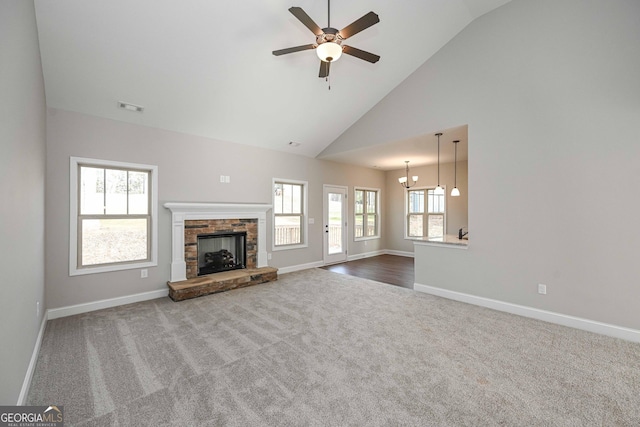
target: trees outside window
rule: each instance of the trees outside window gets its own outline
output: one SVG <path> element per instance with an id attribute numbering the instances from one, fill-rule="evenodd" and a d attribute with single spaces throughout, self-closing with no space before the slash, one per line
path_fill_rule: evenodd
<path id="1" fill-rule="evenodd" d="M 155 166 L 72 157 L 70 170 L 72 191 L 71 209 L 70 270 L 71 275 L 111 271 L 157 265 L 157 227 L 156 223 L 157 167 Z"/>

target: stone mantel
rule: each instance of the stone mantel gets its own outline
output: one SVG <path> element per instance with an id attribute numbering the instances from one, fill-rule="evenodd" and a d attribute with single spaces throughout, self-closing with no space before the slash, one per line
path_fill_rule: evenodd
<path id="1" fill-rule="evenodd" d="M 185 220 L 241 219 L 258 219 L 258 233 L 257 268 L 267 267 L 266 230 L 266 214 L 273 206 L 269 204 L 216 203 L 191 203 L 169 202 L 163 205 L 172 212 L 172 245 L 171 282 L 186 280 L 185 243 Z"/>

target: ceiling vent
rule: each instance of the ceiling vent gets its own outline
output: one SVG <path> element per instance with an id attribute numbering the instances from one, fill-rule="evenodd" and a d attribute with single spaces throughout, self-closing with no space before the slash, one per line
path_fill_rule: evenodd
<path id="1" fill-rule="evenodd" d="M 141 113 L 144 111 L 144 107 L 142 106 L 132 104 L 124 102 L 119 101 L 118 104 L 118 108 L 124 109 L 125 110 L 137 112 Z"/>

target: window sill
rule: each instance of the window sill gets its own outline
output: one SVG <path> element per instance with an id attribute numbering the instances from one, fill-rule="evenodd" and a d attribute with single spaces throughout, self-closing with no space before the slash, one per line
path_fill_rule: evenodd
<path id="1" fill-rule="evenodd" d="M 355 236 L 354 241 L 362 241 L 373 240 L 380 239 L 380 236 L 370 236 L 366 237 L 356 237 Z"/>
<path id="2" fill-rule="evenodd" d="M 308 244 L 299 244 L 297 245 L 292 245 L 282 246 L 272 247 L 272 251 L 280 251 L 297 249 L 308 248 Z"/>
<path id="3" fill-rule="evenodd" d="M 156 261 L 147 261 L 143 262 L 136 262 L 124 264 L 106 265 L 107 266 L 92 267 L 78 268 L 72 267 L 69 272 L 69 276 L 75 276 L 91 274 L 110 272 L 120 271 L 134 269 L 154 267 L 158 265 Z"/>

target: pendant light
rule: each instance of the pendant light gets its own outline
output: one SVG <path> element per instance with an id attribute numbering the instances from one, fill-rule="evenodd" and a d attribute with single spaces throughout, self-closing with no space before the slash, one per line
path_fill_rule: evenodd
<path id="1" fill-rule="evenodd" d="M 454 166 L 454 187 L 451 192 L 451 196 L 456 197 L 456 196 L 460 196 L 460 192 L 458 188 L 457 187 L 457 144 L 461 141 L 457 140 L 453 141 L 455 149 Z"/>
<path id="2" fill-rule="evenodd" d="M 438 174 L 438 184 L 434 192 L 434 194 L 439 195 L 443 195 L 444 193 L 444 189 L 440 185 L 440 180 L 439 182 L 440 176 L 440 136 L 442 136 L 442 133 L 436 133 L 435 135 L 437 136 L 438 140 L 438 170 L 437 168 Z"/>
<path id="3" fill-rule="evenodd" d="M 418 176 L 412 176 L 413 183 L 409 184 L 409 169 L 408 165 L 409 161 L 405 161 L 406 165 L 406 175 L 407 176 L 398 178 L 399 183 L 405 188 L 408 189 L 415 185 L 416 184 L 418 180 Z"/>

